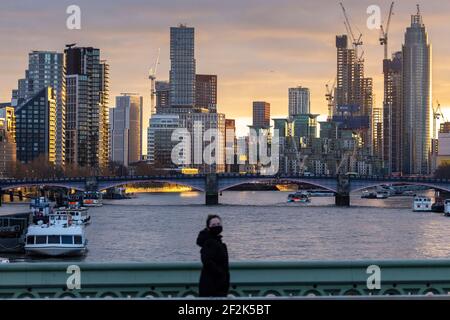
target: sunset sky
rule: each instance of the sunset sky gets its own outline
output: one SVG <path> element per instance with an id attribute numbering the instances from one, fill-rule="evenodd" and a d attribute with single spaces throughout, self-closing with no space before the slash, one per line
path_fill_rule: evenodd
<path id="1" fill-rule="evenodd" d="M 160 47 L 161 55 L 157 77 L 161 80 L 167 80 L 170 65 L 169 54 L 169 27 L 184 23 L 195 28 L 197 73 L 218 74 L 218 111 L 226 114 L 228 118 L 237 118 L 241 128 L 250 120 L 252 100 L 264 100 L 270 102 L 272 117 L 287 116 L 287 88 L 300 85 L 311 88 L 313 113 L 326 114 L 325 83 L 333 81 L 336 71 L 335 35 L 346 33 L 339 1 L 320 0 L 229 0 L 225 1 L 163 0 L 158 1 L 140 0 L 105 1 L 57 0 L 23 1 L 1 0 L 0 5 L 0 102 L 10 101 L 12 89 L 16 88 L 18 79 L 22 77 L 27 66 L 28 52 L 32 50 L 48 50 L 63 51 L 65 44 L 76 43 L 80 46 L 93 46 L 101 49 L 102 55 L 110 63 L 110 106 L 114 105 L 114 97 L 122 92 L 137 92 L 144 96 L 147 104 L 150 96 L 148 70 L 155 60 Z M 433 49 L 433 101 L 439 100 L 442 106 L 450 106 L 450 1 L 428 0 L 419 2 Z M 370 30 L 366 27 L 367 7 L 377 3 L 382 9 L 382 16 L 385 21 L 391 1 L 343 0 L 352 21 L 356 33 L 357 28 L 363 33 L 366 67 L 366 76 L 374 78 L 376 106 L 381 107 L 383 98 L 382 66 L 383 48 L 379 44 L 379 30 Z M 410 15 L 416 12 L 416 1 L 398 0 L 395 4 L 391 27 L 389 52 L 400 50 L 406 28 L 410 23 Z M 66 25 L 66 7 L 73 4 L 80 5 L 82 14 L 81 30 L 67 30 Z"/>

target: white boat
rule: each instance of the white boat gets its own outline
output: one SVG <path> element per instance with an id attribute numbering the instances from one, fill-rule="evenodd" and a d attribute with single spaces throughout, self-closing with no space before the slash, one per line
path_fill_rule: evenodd
<path id="1" fill-rule="evenodd" d="M 85 191 L 83 195 L 83 206 L 90 207 L 98 207 L 103 205 L 102 197 L 102 193 L 97 191 Z"/>
<path id="2" fill-rule="evenodd" d="M 83 255 L 87 249 L 87 240 L 85 234 L 84 227 L 80 224 L 75 224 L 70 215 L 56 214 L 49 214 L 49 223 L 45 224 L 41 222 L 37 225 L 28 226 L 28 231 L 26 236 L 25 253 L 33 255 L 57 256 L 78 255 Z"/>
<path id="3" fill-rule="evenodd" d="M 70 207 L 65 207 L 59 208 L 55 210 L 54 214 L 61 215 L 69 215 L 71 216 L 73 221 L 77 224 L 82 224 L 86 225 L 90 223 L 90 219 L 91 219 L 90 215 L 88 213 L 88 209 L 83 207 L 75 206 L 68 206 Z"/>
<path id="4" fill-rule="evenodd" d="M 446 216 L 450 216 L 450 199 L 446 199 L 444 202 L 444 215 Z"/>
<path id="5" fill-rule="evenodd" d="M 377 191 L 376 196 L 377 199 L 385 199 L 389 198 L 390 193 L 387 191 Z"/>
<path id="6" fill-rule="evenodd" d="M 10 262 L 8 258 L 4 258 L 0 257 L 0 264 L 5 264 Z"/>
<path id="7" fill-rule="evenodd" d="M 432 202 L 431 198 L 423 196 L 418 196 L 414 198 L 413 207 L 413 211 L 418 211 L 422 212 L 426 211 L 427 212 L 431 212 L 432 208 Z"/>

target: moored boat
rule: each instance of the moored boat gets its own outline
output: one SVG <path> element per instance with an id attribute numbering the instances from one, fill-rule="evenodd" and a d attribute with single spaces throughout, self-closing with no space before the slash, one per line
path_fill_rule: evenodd
<path id="1" fill-rule="evenodd" d="M 420 212 L 431 212 L 432 208 L 432 202 L 431 198 L 423 196 L 418 196 L 414 198 L 413 207 L 413 211 Z"/>
<path id="2" fill-rule="evenodd" d="M 103 205 L 102 197 L 102 193 L 97 191 L 85 191 L 83 195 L 83 206 L 90 207 L 98 207 Z"/>
<path id="3" fill-rule="evenodd" d="M 26 253 L 32 255 L 55 256 L 72 256 L 83 255 L 87 249 L 87 240 L 85 234 L 84 227 L 80 224 L 75 224 L 70 215 L 56 214 L 51 214 L 49 217 L 49 222 L 45 224 L 41 222 L 37 225 L 33 225 L 28 228 L 26 239 L 25 249 Z"/>
<path id="4" fill-rule="evenodd" d="M 450 199 L 446 199 L 444 202 L 444 215 L 448 217 L 450 216 Z"/>
<path id="5" fill-rule="evenodd" d="M 56 209 L 54 213 L 58 215 L 70 215 L 75 223 L 80 223 L 86 225 L 90 223 L 91 219 L 90 215 L 88 213 L 88 209 L 84 207 L 81 207 L 77 205 L 72 205 L 74 206 L 64 207 Z"/>

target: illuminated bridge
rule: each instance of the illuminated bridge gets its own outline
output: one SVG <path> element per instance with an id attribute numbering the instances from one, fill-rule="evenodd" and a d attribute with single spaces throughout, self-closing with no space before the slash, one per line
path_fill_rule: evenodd
<path id="1" fill-rule="evenodd" d="M 425 186 L 432 189 L 450 192 L 450 180 L 425 177 L 356 176 L 348 176 L 344 175 L 336 176 L 296 176 L 278 175 L 270 176 L 250 174 L 210 174 L 188 175 L 176 174 L 178 175 L 144 176 L 103 176 L 68 178 L 28 179 L 6 179 L 0 180 L 0 192 L 16 188 L 36 186 L 47 187 L 61 187 L 83 191 L 88 190 L 104 190 L 114 187 L 129 184 L 147 182 L 162 182 L 188 186 L 205 193 L 205 204 L 214 205 L 219 203 L 219 194 L 223 191 L 239 185 L 253 183 L 295 183 L 308 184 L 335 193 L 336 204 L 340 206 L 350 206 L 350 193 L 382 185 L 412 185 Z"/>

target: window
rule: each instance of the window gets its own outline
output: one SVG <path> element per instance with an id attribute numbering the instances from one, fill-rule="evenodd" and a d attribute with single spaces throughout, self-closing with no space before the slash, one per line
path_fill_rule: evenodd
<path id="1" fill-rule="evenodd" d="M 52 236 L 48 236 L 48 244 L 60 244 L 60 236 L 56 235 L 50 235 Z"/>
<path id="2" fill-rule="evenodd" d="M 38 244 L 46 244 L 47 237 L 45 236 L 36 236 L 36 240 L 35 243 Z"/>
<path id="3" fill-rule="evenodd" d="M 28 245 L 29 244 L 34 244 L 35 242 L 35 237 L 33 236 L 28 236 L 26 241 Z"/>
<path id="4" fill-rule="evenodd" d="M 61 243 L 64 244 L 73 244 L 73 237 L 71 236 L 64 235 L 60 237 L 62 238 L 61 241 L 62 239 Z"/>
<path id="5" fill-rule="evenodd" d="M 82 237 L 80 236 L 74 236 L 74 243 L 77 244 L 82 244 Z"/>

